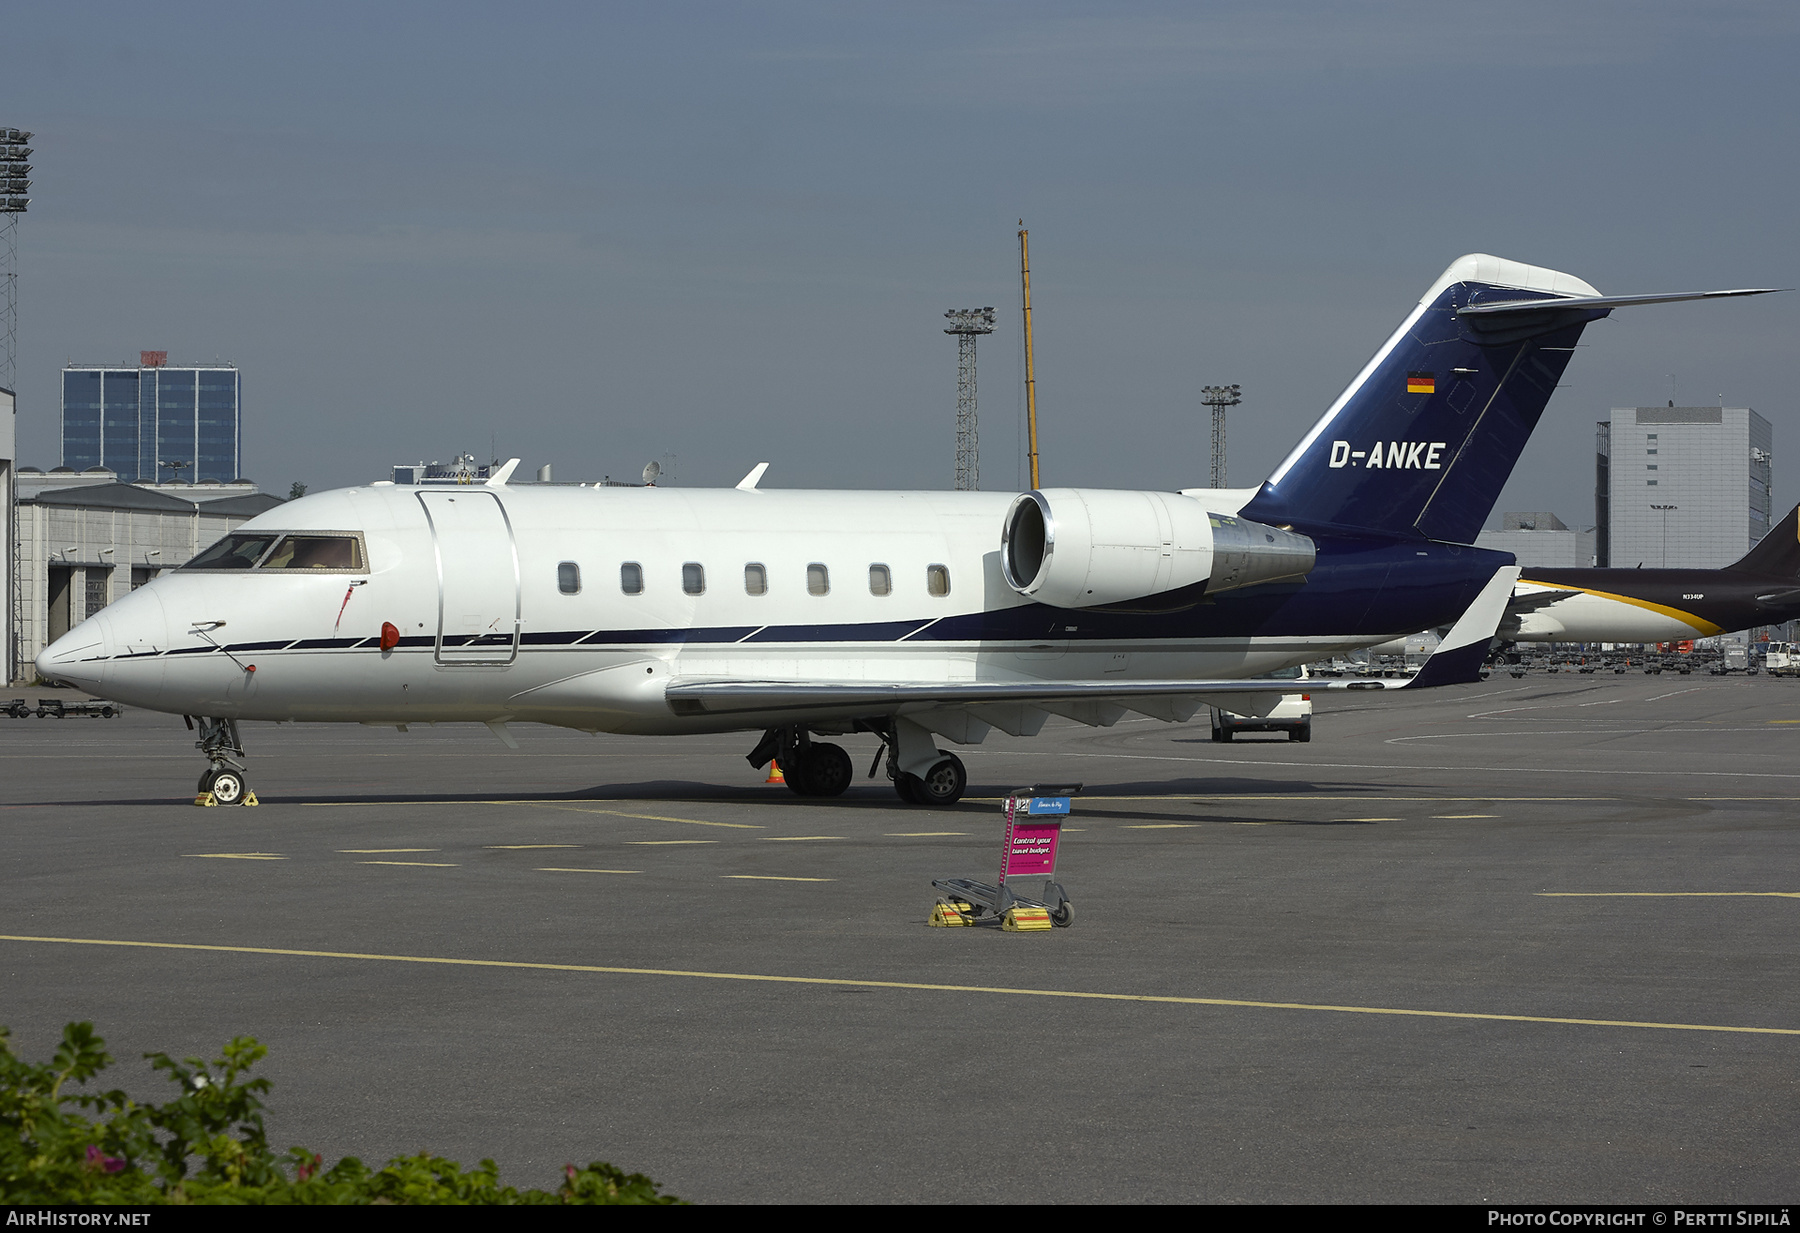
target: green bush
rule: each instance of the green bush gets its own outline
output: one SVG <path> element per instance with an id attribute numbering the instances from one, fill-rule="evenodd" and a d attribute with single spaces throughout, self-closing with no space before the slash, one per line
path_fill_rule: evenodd
<path id="1" fill-rule="evenodd" d="M 454 1161 L 422 1154 L 394 1159 L 373 1172 L 353 1156 L 326 1168 L 320 1156 L 298 1147 L 279 1157 L 269 1148 L 261 1114 L 269 1080 L 245 1077 L 268 1050 L 250 1037 L 235 1038 L 210 1065 L 194 1057 L 179 1063 L 162 1053 L 145 1056 L 176 1085 L 179 1095 L 161 1105 L 136 1103 L 121 1090 L 64 1092 L 65 1085 L 83 1087 L 113 1062 L 90 1023 L 70 1023 L 50 1064 L 30 1064 L 14 1054 L 8 1029 L 0 1026 L 0 1202 L 15 1204 L 671 1204 L 680 1202 L 642 1174 L 626 1174 L 606 1162 L 566 1166 L 563 1184 L 553 1192 L 500 1186 L 495 1162 L 487 1159 L 466 1172 Z"/>

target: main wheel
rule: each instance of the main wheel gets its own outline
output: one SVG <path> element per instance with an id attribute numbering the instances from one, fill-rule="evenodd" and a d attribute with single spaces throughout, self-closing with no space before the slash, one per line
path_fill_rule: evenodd
<path id="1" fill-rule="evenodd" d="M 801 758 L 790 783 L 797 783 L 802 796 L 829 797 L 841 795 L 850 785 L 854 777 L 854 770 L 849 756 L 841 747 L 827 743 L 815 743 L 810 745 Z"/>
<path id="2" fill-rule="evenodd" d="M 966 769 L 959 758 L 947 751 L 939 750 L 940 758 L 924 775 L 915 778 L 912 787 L 916 803 L 932 806 L 947 806 L 956 803 L 962 797 L 967 785 Z"/>
<path id="3" fill-rule="evenodd" d="M 211 789 L 215 802 L 220 805 L 236 805 L 242 802 L 245 792 L 245 784 L 242 775 L 234 770 L 226 769 L 218 772 L 214 777 Z"/>

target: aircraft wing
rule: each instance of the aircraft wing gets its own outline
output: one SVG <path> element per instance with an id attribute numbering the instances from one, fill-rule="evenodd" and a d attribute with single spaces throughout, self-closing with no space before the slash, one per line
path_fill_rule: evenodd
<path id="1" fill-rule="evenodd" d="M 1011 680 L 885 683 L 862 681 L 760 681 L 707 678 L 670 681 L 665 696 L 672 711 L 685 715 L 767 714 L 772 712 L 897 714 L 937 708 L 970 708 L 984 720 L 998 708 L 1021 707 L 1066 714 L 1089 723 L 1083 716 L 1112 710 L 1114 720 L 1126 710 L 1185 721 L 1205 700 L 1232 710 L 1255 709 L 1260 696 L 1396 688 L 1424 688 L 1476 681 L 1520 570 L 1516 565 L 1499 569 L 1416 675 L 1404 681 L 1372 680 L 1215 679 L 1211 680 Z"/>
<path id="2" fill-rule="evenodd" d="M 1332 690 L 1398 688 L 1402 682 L 1366 681 L 1273 680 L 1261 678 L 1204 680 L 1044 680 L 894 683 L 798 681 L 675 680 L 666 689 L 671 708 L 681 714 L 723 714 L 777 710 L 862 709 L 871 714 L 901 712 L 908 706 L 951 706 L 1146 701 L 1161 698 L 1203 698 L 1211 695 L 1286 694 Z"/>
<path id="3" fill-rule="evenodd" d="M 1540 590 L 1520 593 L 1516 592 L 1507 602 L 1506 609 L 1508 614 L 1517 616 L 1534 612 L 1564 599 L 1581 594 L 1579 590 L 1552 588 L 1547 588 Z"/>

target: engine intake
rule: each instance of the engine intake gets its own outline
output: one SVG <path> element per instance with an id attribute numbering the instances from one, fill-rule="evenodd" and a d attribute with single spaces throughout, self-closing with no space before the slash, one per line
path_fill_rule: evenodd
<path id="1" fill-rule="evenodd" d="M 1206 594 L 1304 577 L 1314 565 L 1316 549 L 1309 537 L 1235 516 L 1211 513 L 1195 499 L 1172 493 L 1052 488 L 1021 494 L 1007 511 L 1002 530 L 1002 570 L 1008 584 L 1020 594 L 1057 607 L 1084 608 L 1128 601 L 1203 583 Z"/>

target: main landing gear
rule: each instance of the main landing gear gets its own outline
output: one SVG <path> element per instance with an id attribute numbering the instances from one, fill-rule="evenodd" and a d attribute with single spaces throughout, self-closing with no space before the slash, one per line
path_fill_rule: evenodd
<path id="1" fill-rule="evenodd" d="M 255 796 L 249 789 L 242 761 L 245 756 L 234 720 L 198 717 L 199 738 L 195 744 L 209 760 L 208 769 L 201 775 L 197 787 L 195 803 L 228 806 L 257 804 Z M 184 716 L 190 730 L 196 728 L 196 717 Z"/>
<path id="2" fill-rule="evenodd" d="M 856 722 L 852 729 L 878 734 L 883 743 L 867 773 L 871 779 L 883 764 L 898 796 L 907 803 L 942 807 L 957 803 L 967 788 L 967 771 L 958 756 L 929 744 L 929 732 L 907 721 L 865 720 Z M 773 761 L 781 770 L 787 786 L 800 796 L 833 797 L 846 791 L 855 776 L 848 754 L 838 745 L 814 740 L 811 732 L 800 726 L 769 729 L 746 759 L 758 769 Z M 915 771 L 902 770 L 902 760 Z"/>
<path id="3" fill-rule="evenodd" d="M 849 787 L 854 778 L 854 769 L 847 752 L 835 744 L 813 741 L 810 732 L 800 727 L 769 729 L 748 758 L 753 766 L 763 766 L 772 760 L 779 768 L 788 787 L 801 796 L 828 797 L 840 795 Z"/>

